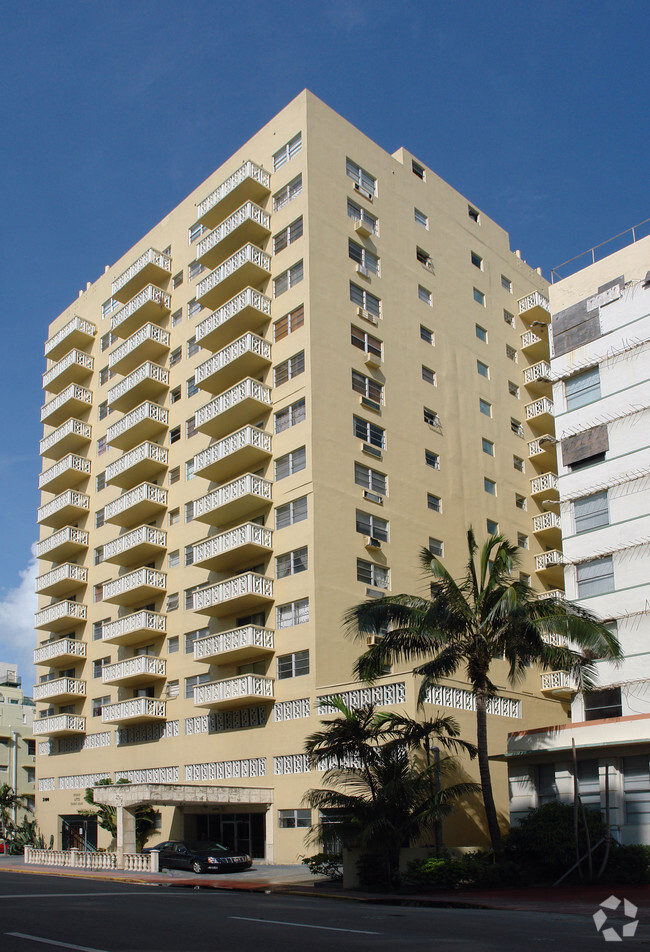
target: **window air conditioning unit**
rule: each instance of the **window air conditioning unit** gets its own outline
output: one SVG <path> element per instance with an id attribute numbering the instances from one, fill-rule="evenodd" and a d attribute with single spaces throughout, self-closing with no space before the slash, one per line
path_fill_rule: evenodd
<path id="1" fill-rule="evenodd" d="M 372 492 L 368 490 L 364 490 L 363 494 L 365 499 L 369 501 L 373 502 L 379 505 L 383 505 L 383 497 L 380 495 Z"/>
<path id="2" fill-rule="evenodd" d="M 364 238 L 368 238 L 373 233 L 373 229 L 371 225 L 362 218 L 356 220 L 355 226 L 355 230 L 358 235 Z"/>
<path id="3" fill-rule="evenodd" d="M 357 312 L 358 316 L 366 320 L 374 325 L 378 325 L 378 321 L 377 317 L 363 307 L 358 307 Z"/>
<path id="4" fill-rule="evenodd" d="M 365 537 L 365 547 L 369 549 L 381 549 L 381 541 L 374 537 Z"/>
<path id="5" fill-rule="evenodd" d="M 382 364 L 382 358 L 375 354 L 367 353 L 365 360 L 366 365 L 371 368 L 379 368 Z"/>
<path id="6" fill-rule="evenodd" d="M 368 200 L 372 202 L 373 200 L 373 193 L 367 189 L 355 182 L 354 187 L 356 191 Z"/>
<path id="7" fill-rule="evenodd" d="M 373 646 L 378 643 L 377 642 L 377 637 L 374 635 L 369 635 L 366 639 L 366 645 L 369 646 Z"/>
<path id="8" fill-rule="evenodd" d="M 371 278 L 371 273 L 368 268 L 362 265 L 358 264 L 356 268 L 357 273 L 366 278 Z"/>

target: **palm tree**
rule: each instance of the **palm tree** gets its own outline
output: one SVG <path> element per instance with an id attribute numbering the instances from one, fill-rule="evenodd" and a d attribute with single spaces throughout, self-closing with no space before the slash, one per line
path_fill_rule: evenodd
<path id="1" fill-rule="evenodd" d="M 472 529 L 467 532 L 468 558 L 465 575 L 456 581 L 438 558 L 424 548 L 419 559 L 430 580 L 430 598 L 404 594 L 369 600 L 352 608 L 345 617 L 348 630 L 355 638 L 366 638 L 368 634 L 382 635 L 358 660 L 354 671 L 361 679 L 372 682 L 386 664 L 415 662 L 414 673 L 422 677 L 418 701 L 421 706 L 428 698 L 431 687 L 462 669 L 475 697 L 479 773 L 489 835 L 494 851 L 501 850 L 501 837 L 493 795 L 488 756 L 487 711 L 489 699 L 498 693 L 489 673 L 493 660 L 503 658 L 509 663 L 508 681 L 515 686 L 532 663 L 546 670 L 568 669 L 580 691 L 594 686 L 594 659 L 620 660 L 621 650 L 617 638 L 587 610 L 557 597 L 540 599 L 529 585 L 513 575 L 519 560 L 517 547 L 500 535 L 492 535 L 479 551 Z M 552 645 L 550 640 L 566 642 Z"/>
<path id="2" fill-rule="evenodd" d="M 83 816 L 96 817 L 98 826 L 110 833 L 114 840 L 117 836 L 117 812 L 114 806 L 106 804 L 99 804 L 95 802 L 93 788 L 86 788 L 84 798 L 85 802 L 95 807 L 95 811 L 81 811 Z M 154 830 L 158 813 L 151 804 L 140 804 L 134 810 L 135 819 L 136 849 L 141 851 Z M 113 781 L 108 779 L 98 781 L 98 785 L 112 785 Z M 118 780 L 117 785 L 129 783 L 129 780 Z"/>
<path id="3" fill-rule="evenodd" d="M 0 838 L 5 838 L 5 834 L 8 828 L 13 827 L 13 823 L 11 814 L 16 807 L 28 808 L 28 801 L 26 797 L 16 793 L 10 785 L 5 783 L 0 786 Z"/>

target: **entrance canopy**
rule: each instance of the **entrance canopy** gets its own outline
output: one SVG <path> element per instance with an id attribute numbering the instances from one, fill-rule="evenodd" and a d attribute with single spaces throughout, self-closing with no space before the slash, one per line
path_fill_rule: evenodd
<path id="1" fill-rule="evenodd" d="M 137 783 L 131 784 L 97 785 L 93 787 L 93 795 L 95 803 L 130 809 L 142 804 L 179 806 L 197 804 L 243 804 L 269 805 L 273 803 L 273 788 L 229 786 L 202 784 Z"/>

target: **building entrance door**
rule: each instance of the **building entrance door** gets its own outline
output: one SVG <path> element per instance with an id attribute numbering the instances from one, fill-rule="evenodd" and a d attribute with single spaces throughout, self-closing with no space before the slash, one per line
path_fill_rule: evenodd
<path id="1" fill-rule="evenodd" d="M 80 815 L 61 815 L 61 841 L 63 850 L 77 849 L 83 851 L 95 851 L 97 847 L 97 822 L 96 818 Z"/>
<path id="2" fill-rule="evenodd" d="M 238 853 L 245 853 L 259 859 L 265 857 L 265 824 L 266 818 L 264 813 L 235 813 L 231 814 L 217 814 L 197 815 L 197 839 L 202 840 L 208 839 L 216 841 Z"/>

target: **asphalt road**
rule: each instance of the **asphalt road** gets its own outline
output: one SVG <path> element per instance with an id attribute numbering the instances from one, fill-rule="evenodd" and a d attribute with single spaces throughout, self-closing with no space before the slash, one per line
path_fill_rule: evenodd
<path id="1" fill-rule="evenodd" d="M 584 952 L 608 948 L 588 917 L 487 910 L 466 910 L 372 905 L 346 900 L 313 899 L 294 896 L 167 887 L 153 887 L 35 875 L 1 873 L 0 878 L 0 952 L 175 952 L 291 952 L 307 948 L 310 952 L 403 950 L 407 952 L 535 952 Z M 635 937 L 624 939 L 625 951 L 650 943 L 650 923 L 641 921 Z"/>

